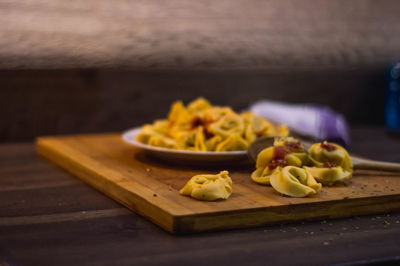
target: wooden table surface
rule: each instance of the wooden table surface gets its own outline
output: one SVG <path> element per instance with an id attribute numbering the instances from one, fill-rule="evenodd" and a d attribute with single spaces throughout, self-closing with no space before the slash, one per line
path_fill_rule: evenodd
<path id="1" fill-rule="evenodd" d="M 133 213 L 61 169 L 36 155 L 34 143 L 7 143 L 0 145 L 0 265 L 81 265 L 181 265 L 185 264 L 198 265 L 202 264 L 241 265 L 292 264 L 301 265 L 350 263 L 400 261 L 400 213 L 394 213 L 333 220 L 312 221 L 250 229 L 177 236 L 171 235 L 145 219 Z M 358 127 L 352 129 L 353 145 L 351 151 L 371 158 L 400 162 L 400 138 L 387 136 L 382 128 Z"/>
<path id="2" fill-rule="evenodd" d="M 253 0 L 220 1 L 204 0 L 199 1 L 165 0 L 130 1 L 123 0 L 49 1 L 25 0 L 16 1 L 2 0 L 0 4 L 0 69 L 89 68 L 120 67 L 134 69 L 219 69 L 320 68 L 366 67 L 371 68 L 384 67 L 397 56 L 400 43 L 399 11 L 400 6 L 396 0 L 360 0 L 352 1 L 302 0 L 300 4 L 297 0 L 275 0 L 271 1 Z"/>

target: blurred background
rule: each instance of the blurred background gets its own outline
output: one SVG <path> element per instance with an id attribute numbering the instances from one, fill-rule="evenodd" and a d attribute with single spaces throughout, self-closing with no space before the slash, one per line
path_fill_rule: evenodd
<path id="1" fill-rule="evenodd" d="M 202 95 L 217 105 L 229 105 L 238 111 L 261 99 L 277 100 L 293 103 L 316 103 L 326 105 L 346 116 L 351 127 L 364 126 L 383 127 L 388 68 L 400 54 L 400 6 L 398 1 L 348 0 L 329 1 L 325 0 L 225 0 L 215 1 L 207 0 L 185 1 L 181 0 L 115 1 L 96 0 L 76 1 L 0 1 L 0 142 L 32 140 L 37 136 L 63 134 L 120 131 L 166 116 L 171 103 L 178 98 L 186 102 Z"/>

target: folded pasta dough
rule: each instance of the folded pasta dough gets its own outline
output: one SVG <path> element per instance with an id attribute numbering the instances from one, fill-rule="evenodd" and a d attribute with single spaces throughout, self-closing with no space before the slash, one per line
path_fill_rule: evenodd
<path id="1" fill-rule="evenodd" d="M 176 142 L 172 139 L 162 136 L 151 136 L 149 139 L 147 144 L 149 145 L 168 148 L 173 148 L 176 146 Z"/>
<path id="2" fill-rule="evenodd" d="M 196 129 L 195 142 L 194 147 L 196 151 L 206 151 L 207 149 L 205 143 L 205 138 L 202 125 Z"/>
<path id="3" fill-rule="evenodd" d="M 350 171 L 346 171 L 341 167 L 303 167 L 309 171 L 316 180 L 324 185 L 332 186 L 335 182 L 339 181 L 343 181 L 352 177 L 352 172 Z"/>
<path id="4" fill-rule="evenodd" d="M 271 127 L 265 132 L 263 132 L 263 135 L 268 136 L 285 136 L 289 135 L 289 128 L 285 125 L 279 125 L 277 126 Z"/>
<path id="5" fill-rule="evenodd" d="M 226 107 L 214 106 L 205 110 L 203 116 L 204 120 L 210 123 L 214 122 L 227 115 L 234 114 L 236 113 L 229 107 Z"/>
<path id="6" fill-rule="evenodd" d="M 264 134 L 263 133 L 268 131 L 273 126 L 270 122 L 259 116 L 258 116 L 251 112 L 246 112 L 239 115 L 244 119 L 244 122 L 246 126 L 250 126 L 251 131 L 255 132 L 253 133 L 260 136 Z"/>
<path id="7" fill-rule="evenodd" d="M 168 132 L 168 128 L 169 124 L 168 120 L 162 119 L 158 120 L 156 120 L 153 124 L 153 129 L 157 132 L 161 134 L 166 134 Z"/>
<path id="8" fill-rule="evenodd" d="M 222 137 L 218 136 L 213 136 L 213 137 L 205 141 L 206 148 L 208 151 L 212 151 L 216 150 L 217 145 L 222 142 Z"/>
<path id="9" fill-rule="evenodd" d="M 309 150 L 309 157 L 315 167 L 309 167 L 308 169 L 318 181 L 325 185 L 329 186 L 333 184 L 338 181 L 343 181 L 352 177 L 352 170 L 353 166 L 349 155 L 347 151 L 342 147 L 336 144 L 325 142 L 321 143 L 317 143 L 312 146 Z"/>
<path id="10" fill-rule="evenodd" d="M 177 101 L 173 103 L 170 109 L 168 116 L 168 120 L 170 124 L 174 124 L 175 123 L 179 120 L 182 115 L 186 115 L 187 112 L 182 101 Z"/>
<path id="11" fill-rule="evenodd" d="M 151 125 L 145 125 L 137 136 L 137 140 L 142 143 L 158 146 L 184 150 L 203 151 L 222 151 L 243 150 L 247 149 L 250 144 L 260 137 L 268 135 L 288 135 L 288 130 L 286 126 L 278 126 L 270 122 L 266 119 L 249 112 L 239 114 L 233 111 L 230 107 L 222 106 L 212 106 L 205 98 L 199 98 L 189 103 L 186 108 L 182 101 L 177 101 L 173 103 L 168 114 L 167 119 L 161 120 L 157 120 Z"/>
<path id="12" fill-rule="evenodd" d="M 336 144 L 325 142 L 320 143 L 316 143 L 311 146 L 308 152 L 311 160 L 317 166 L 322 166 L 327 163 L 342 167 L 345 171 L 351 171 L 353 167 L 350 157 L 347 151 L 342 147 Z"/>
<path id="13" fill-rule="evenodd" d="M 247 142 L 250 143 L 254 142 L 257 138 L 257 136 L 255 132 L 254 132 L 252 127 L 250 124 L 245 126 L 244 136 Z"/>
<path id="14" fill-rule="evenodd" d="M 203 128 L 200 126 L 195 130 L 188 132 L 183 131 L 176 134 L 176 143 L 174 147 L 174 148 L 179 149 L 183 149 L 197 151 L 206 151 L 205 139 L 203 131 Z"/>
<path id="15" fill-rule="evenodd" d="M 215 151 L 231 151 L 244 150 L 248 149 L 249 144 L 248 144 L 246 140 L 245 140 L 241 137 L 237 135 L 231 135 L 223 141 L 216 146 Z"/>
<path id="16" fill-rule="evenodd" d="M 251 179 L 255 182 L 259 184 L 266 185 L 270 185 L 270 176 L 281 170 L 281 167 L 278 167 L 274 169 L 269 169 L 269 167 L 265 167 L 263 168 L 257 168 L 251 175 Z"/>
<path id="17" fill-rule="evenodd" d="M 302 145 L 300 141 L 293 137 L 285 136 L 280 136 L 282 137 L 278 137 L 274 138 L 274 143 L 273 145 L 277 147 L 280 147 L 289 149 L 291 152 L 296 153 L 301 153 L 305 152 L 304 146 Z"/>
<path id="18" fill-rule="evenodd" d="M 243 119 L 240 115 L 234 114 L 228 114 L 217 121 L 209 125 L 209 130 L 211 134 L 222 136 L 220 137 L 226 138 L 233 135 L 239 135 L 239 136 L 243 134 L 245 128 Z"/>
<path id="19" fill-rule="evenodd" d="M 192 122 L 194 118 L 194 115 L 189 113 L 181 101 L 179 101 L 172 104 L 168 117 L 169 127 L 167 131 L 167 134 L 173 138 L 175 138 L 180 135 L 181 132 L 186 132 L 187 134 L 190 130 L 192 126 Z"/>
<path id="20" fill-rule="evenodd" d="M 211 201 L 221 199 L 228 199 L 232 192 L 232 181 L 230 177 L 228 171 L 222 171 L 218 174 L 214 175 L 197 175 L 192 177 L 187 183 L 180 191 L 180 194 L 190 196 L 196 199 L 200 200 Z"/>
<path id="21" fill-rule="evenodd" d="M 202 111 L 203 111 L 210 108 L 211 106 L 210 102 L 205 99 L 201 97 L 192 102 L 188 105 L 187 110 L 190 113 L 196 113 Z"/>
<path id="22" fill-rule="evenodd" d="M 290 154 L 288 150 L 284 148 L 278 147 L 269 147 L 260 152 L 257 157 L 256 166 L 256 170 L 251 174 L 251 178 L 254 182 L 265 185 L 270 185 L 270 176 L 276 172 L 276 171 L 280 171 L 281 167 L 289 165 L 296 166 L 300 167 L 302 165 L 302 161 L 298 158 L 292 154 Z"/>
<path id="23" fill-rule="evenodd" d="M 309 164 L 310 162 L 309 158 L 303 145 L 300 141 L 295 138 L 286 136 L 282 136 L 280 137 L 276 137 L 274 140 L 274 146 L 284 148 L 290 151 L 290 154 L 296 157 L 301 160 L 302 164 Z"/>
<path id="24" fill-rule="evenodd" d="M 151 137 L 162 137 L 162 134 L 158 131 L 155 129 L 153 125 L 144 125 L 142 128 L 141 132 L 137 135 L 137 140 L 145 144 L 148 144 Z"/>
<path id="25" fill-rule="evenodd" d="M 303 197 L 318 193 L 316 192 L 322 188 L 321 184 L 317 183 L 312 174 L 305 169 L 293 166 L 287 166 L 276 172 L 270 177 L 270 182 L 272 187 L 277 191 L 282 194 L 293 197 Z"/>

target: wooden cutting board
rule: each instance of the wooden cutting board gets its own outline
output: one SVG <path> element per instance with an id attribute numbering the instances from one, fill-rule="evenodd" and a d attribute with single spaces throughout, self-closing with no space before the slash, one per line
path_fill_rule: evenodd
<path id="1" fill-rule="evenodd" d="M 59 137 L 45 137 L 37 139 L 37 149 L 40 154 L 115 200 L 152 221 L 169 232 L 182 233 L 250 227 L 308 219 L 322 219 L 389 212 L 400 209 L 400 174 L 375 171 L 356 171 L 351 182 L 333 187 L 325 187 L 315 196 L 304 198 L 293 198 L 281 196 L 270 187 L 259 185 L 251 181 L 250 177 L 253 167 L 193 167 L 167 164 L 155 159 L 147 157 L 145 153 L 123 142 L 119 134 L 104 134 L 100 135 L 83 135 Z M 233 181 L 233 193 L 227 201 L 204 202 L 180 195 L 179 191 L 192 176 L 201 173 L 216 173 L 222 170 L 228 170 Z"/>

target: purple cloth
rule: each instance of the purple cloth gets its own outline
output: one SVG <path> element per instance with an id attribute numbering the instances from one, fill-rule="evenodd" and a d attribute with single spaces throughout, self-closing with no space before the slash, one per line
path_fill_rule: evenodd
<path id="1" fill-rule="evenodd" d="M 250 106 L 250 110 L 256 114 L 264 117 L 273 122 L 281 124 L 285 124 L 293 131 L 305 136 L 320 140 L 320 141 L 325 140 L 339 142 L 346 146 L 350 146 L 350 140 L 347 123 L 344 117 L 340 114 L 325 106 L 310 104 L 291 104 L 280 102 L 265 100 L 257 102 Z"/>

